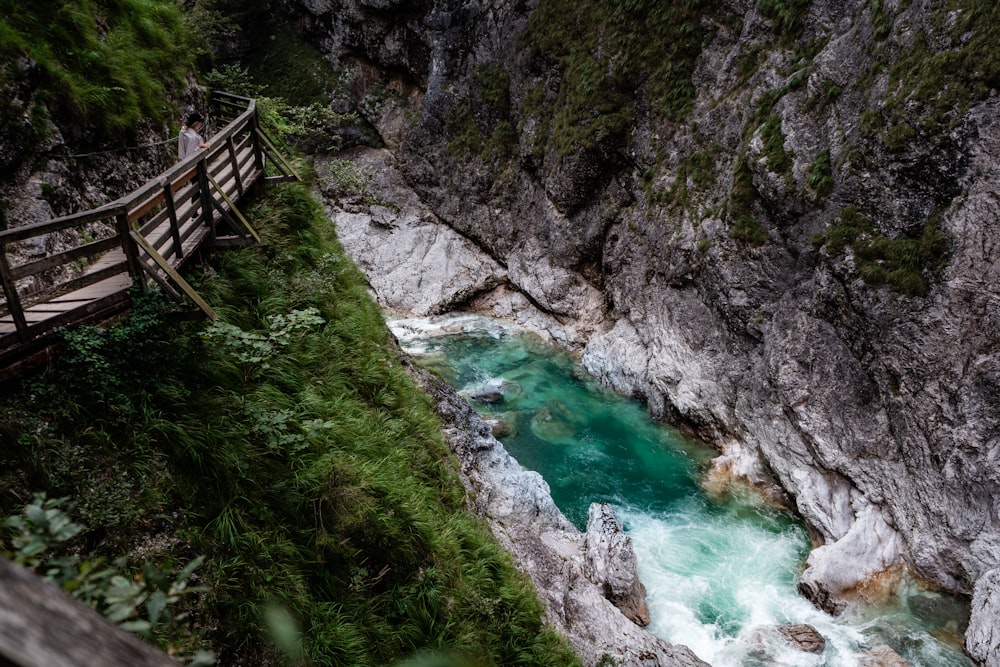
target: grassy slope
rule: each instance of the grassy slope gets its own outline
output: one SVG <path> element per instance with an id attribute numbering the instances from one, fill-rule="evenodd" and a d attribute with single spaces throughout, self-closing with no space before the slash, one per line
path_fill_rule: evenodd
<path id="1" fill-rule="evenodd" d="M 141 307 L 131 319 L 107 332 L 85 329 L 53 369 L 6 396 L 0 424 L 0 511 L 11 515 L 35 491 L 74 498 L 76 519 L 92 527 L 73 548 L 113 555 L 142 552 L 143 558 L 177 568 L 198 553 L 208 556 L 199 576 L 210 587 L 191 616 L 191 636 L 164 636 L 160 641 L 184 652 L 206 643 L 221 653 L 221 664 L 386 665 L 426 649 L 465 651 L 455 664 L 517 665 L 574 663 L 564 644 L 542 625 L 540 603 L 482 524 L 466 511 L 461 486 L 428 399 L 414 387 L 357 270 L 344 257 L 320 208 L 299 185 L 275 187 L 251 212 L 266 241 L 263 245 L 220 255 L 218 268 L 203 275 L 198 286 L 227 321 L 249 331 L 267 330 L 267 317 L 309 307 L 318 308 L 326 322 L 295 339 L 265 367 L 241 364 L 221 347 L 202 344 L 200 323 L 161 324 L 157 307 Z M 273 646 L 266 622 L 275 606 L 288 613 L 302 633 L 301 658 L 289 659 Z"/>
<path id="2" fill-rule="evenodd" d="M 43 2 L 30 3 L 0 0 L 0 110 L 11 119 L 29 114 L 38 132 L 43 132 L 45 116 L 95 131 L 99 139 L 114 139 L 131 134 L 145 118 L 161 123 L 173 120 L 175 112 L 168 104 L 169 97 L 184 87 L 184 77 L 193 66 L 197 49 L 177 3 L 171 0 L 77 0 L 59 3 Z M 24 108 L 25 96 L 17 90 L 25 85 L 23 69 L 26 57 L 37 66 L 37 95 L 31 108 Z"/>

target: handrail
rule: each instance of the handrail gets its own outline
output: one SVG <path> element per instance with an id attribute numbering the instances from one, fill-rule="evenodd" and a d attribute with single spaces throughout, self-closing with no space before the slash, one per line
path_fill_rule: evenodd
<path id="1" fill-rule="evenodd" d="M 176 295 L 186 294 L 210 316 L 214 314 L 174 271 L 205 242 L 226 246 L 251 243 L 257 235 L 244 229 L 245 219 L 236 208 L 239 198 L 265 180 L 265 153 L 272 161 L 273 166 L 289 180 L 292 176 L 291 168 L 261 132 L 254 99 L 215 90 L 212 98 L 230 105 L 237 101 L 246 108 L 207 141 L 208 147 L 178 162 L 140 187 L 114 201 L 91 210 L 0 231 L 0 366 L 12 348 L 12 339 L 20 346 L 44 335 L 57 325 L 76 323 L 71 312 L 74 307 L 88 319 L 125 306 L 128 283 L 143 290 L 148 280 L 163 286 L 172 281 L 181 288 L 167 290 Z M 14 243 L 73 228 L 81 228 L 82 241 L 55 254 L 11 265 L 8 255 Z M 29 280 L 52 275 L 64 276 L 46 288 L 29 292 Z M 216 226 L 223 219 L 233 226 L 236 236 L 217 237 Z M 92 236 L 82 233 L 83 226 L 92 231 L 103 229 Z"/>

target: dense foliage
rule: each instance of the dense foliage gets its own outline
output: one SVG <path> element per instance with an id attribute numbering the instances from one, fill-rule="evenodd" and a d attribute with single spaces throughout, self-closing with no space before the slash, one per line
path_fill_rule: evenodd
<path id="1" fill-rule="evenodd" d="M 143 562 L 155 563 L 159 571 L 177 572 L 199 555 L 206 557 L 190 580 L 206 590 L 186 614 L 188 634 L 164 636 L 165 649 L 189 655 L 197 648 L 214 648 L 223 664 L 388 665 L 429 650 L 451 656 L 443 664 L 496 665 L 574 664 L 564 644 L 543 626 L 541 605 L 483 524 L 466 511 L 464 493 L 428 398 L 414 386 L 357 269 L 344 257 L 318 204 L 298 185 L 275 187 L 252 211 L 252 221 L 265 239 L 262 245 L 220 255 L 218 266 L 193 279 L 220 314 L 222 323 L 176 322 L 155 298 L 143 297 L 128 319 L 107 329 L 86 328 L 67 335 L 67 348 L 50 370 L 5 395 L 0 420 L 0 509 L 4 516 L 17 515 L 37 491 L 73 499 L 67 514 L 89 528 L 66 543 L 74 552 L 129 557 L 123 567 L 139 573 Z"/>
<path id="2" fill-rule="evenodd" d="M 194 39 L 176 2 L 169 0 L 75 0 L 71 2 L 23 2 L 0 0 L 0 110 L 3 114 L 32 115 L 40 130 L 44 117 L 73 121 L 78 125 L 95 129 L 102 139 L 131 134 L 145 117 L 161 123 L 173 119 L 174 113 L 169 105 L 170 93 L 181 90 L 194 62 Z M 39 92 L 31 108 L 24 108 L 25 96 L 16 89 L 27 83 Z"/>

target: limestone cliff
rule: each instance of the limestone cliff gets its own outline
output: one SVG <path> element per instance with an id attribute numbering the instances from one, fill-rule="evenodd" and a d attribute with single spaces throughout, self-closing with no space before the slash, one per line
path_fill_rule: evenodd
<path id="1" fill-rule="evenodd" d="M 417 195 L 408 222 L 393 214 L 376 229 L 370 217 L 337 217 L 385 303 L 423 313 L 470 306 L 529 319 L 580 351 L 586 366 L 622 392 L 645 398 L 656 415 L 686 423 L 723 449 L 718 468 L 787 492 L 820 541 L 800 586 L 820 604 L 835 611 L 858 585 L 879 572 L 902 565 L 945 588 L 967 594 L 1000 562 L 1000 222 L 995 184 L 1000 176 L 1000 68 L 992 51 L 996 9 L 971 2 L 933 3 L 928 0 L 609 2 L 492 3 L 485 0 L 283 0 L 302 28 L 333 58 L 351 67 L 361 108 L 384 136 L 398 168 Z M 976 599 L 994 599 L 993 577 L 979 586 Z M 989 664 L 999 659 L 993 646 L 971 651 Z M 424 238 L 423 260 L 412 257 L 413 238 Z M 428 299 L 420 284 L 432 283 L 442 296 Z M 995 627 L 996 619 L 977 618 L 975 627 Z M 378 269 L 388 257 L 396 272 Z"/>

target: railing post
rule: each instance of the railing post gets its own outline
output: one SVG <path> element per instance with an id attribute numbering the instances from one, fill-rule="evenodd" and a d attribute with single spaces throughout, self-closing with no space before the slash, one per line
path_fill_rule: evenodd
<path id="1" fill-rule="evenodd" d="M 213 200 L 210 189 L 208 173 L 208 167 L 206 159 L 203 157 L 197 165 L 202 214 L 205 223 L 208 227 L 208 238 L 210 243 L 214 245 L 216 239 L 215 224 L 214 226 Z"/>
<path id="2" fill-rule="evenodd" d="M 0 243 L 0 279 L 10 312 L 15 325 L 20 343 L 27 343 L 30 339 L 27 324 L 14 282 L 11 277 L 10 269 L 6 254 L 6 244 Z"/>
<path id="3" fill-rule="evenodd" d="M 170 223 L 171 234 L 175 245 L 175 252 L 178 257 L 182 257 L 183 253 L 182 240 L 180 236 L 180 232 L 172 186 L 170 182 L 166 181 L 161 184 L 164 190 L 164 199 Z"/>
<path id="4" fill-rule="evenodd" d="M 265 167 L 264 160 L 264 152 L 261 143 L 261 132 L 259 122 L 259 116 L 254 103 L 254 112 L 251 120 L 250 129 L 252 137 L 252 143 L 254 155 L 255 168 L 263 173 Z"/>
<path id="5" fill-rule="evenodd" d="M 244 193 L 244 188 L 234 145 L 232 136 L 227 138 L 227 146 L 239 195 L 241 198 Z"/>
<path id="6" fill-rule="evenodd" d="M 126 264 L 129 274 L 132 278 L 133 285 L 138 287 L 141 291 L 145 291 L 145 282 L 139 260 L 137 247 L 130 234 L 131 228 L 128 211 L 123 207 L 115 213 L 115 222 L 117 231 L 126 260 Z"/>

